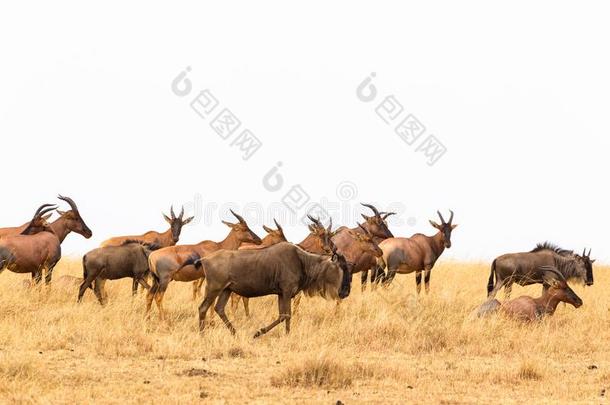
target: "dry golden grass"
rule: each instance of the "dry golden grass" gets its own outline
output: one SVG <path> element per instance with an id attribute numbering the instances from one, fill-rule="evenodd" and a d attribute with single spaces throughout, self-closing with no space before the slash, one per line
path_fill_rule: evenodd
<path id="1" fill-rule="evenodd" d="M 89 290 L 82 305 L 76 305 L 76 291 L 43 288 L 27 290 L 22 287 L 23 276 L 4 271 L 0 276 L 0 402 L 7 403 L 151 403 L 228 402 L 353 403 L 360 402 L 445 403 L 556 403 L 564 402 L 603 403 L 610 384 L 609 322 L 608 269 L 597 266 L 594 288 L 574 287 L 585 303 L 581 309 L 560 305 L 555 316 L 537 325 L 523 325 L 498 317 L 482 320 L 471 317 L 473 309 L 484 300 L 489 265 L 444 263 L 433 270 L 431 295 L 414 298 L 414 275 L 399 276 L 391 289 L 361 293 L 357 276 L 354 280 L 353 294 L 339 307 L 321 299 L 304 299 L 298 313 L 293 318 L 293 333 L 285 337 L 282 325 L 259 340 L 251 339 L 255 331 L 277 317 L 277 304 L 273 297 L 251 300 L 252 317 L 248 320 L 240 307 L 238 314 L 228 313 L 239 333 L 233 338 L 215 315 L 208 315 L 213 322 L 202 336 L 197 331 L 196 303 L 192 302 L 190 284 L 172 283 L 165 298 L 171 321 L 167 324 L 159 323 L 156 310 L 149 322 L 144 320 L 144 295 L 131 299 L 130 281 L 107 282 L 110 304 L 102 309 Z M 54 275 L 81 274 L 79 261 L 62 260 Z M 514 297 L 526 293 L 538 296 L 541 287 L 514 288 Z"/>

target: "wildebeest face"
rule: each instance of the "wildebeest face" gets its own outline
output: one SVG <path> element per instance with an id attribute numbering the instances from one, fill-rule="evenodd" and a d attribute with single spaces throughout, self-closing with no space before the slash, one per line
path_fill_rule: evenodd
<path id="1" fill-rule="evenodd" d="M 434 221 L 430 220 L 429 223 L 441 233 L 443 237 L 443 241 L 445 248 L 451 248 L 452 245 L 451 241 L 451 237 L 452 231 L 459 225 L 455 224 L 455 226 L 452 222 L 454 215 L 453 211 L 450 210 L 451 215 L 449 221 L 446 223 L 440 212 L 438 210 L 437 212 L 441 220 L 441 224 L 440 225 Z"/>
<path id="2" fill-rule="evenodd" d="M 583 272 L 579 265 L 579 274 L 584 275 L 583 279 L 586 286 L 590 286 L 594 284 L 593 274 L 593 270 L 592 266 L 596 259 L 590 259 L 591 249 L 590 249 L 588 254 L 586 253 L 586 249 L 583 249 L 583 256 L 575 255 L 578 261 L 582 263 L 582 267 L 585 267 Z"/>
<path id="3" fill-rule="evenodd" d="M 178 243 L 181 232 L 182 226 L 186 225 L 192 221 L 195 217 L 190 217 L 185 220 L 183 219 L 184 215 L 184 208 L 183 206 L 180 216 L 176 217 L 172 206 L 170 212 L 171 217 L 166 216 L 168 215 L 163 214 L 164 218 L 169 225 L 171 230 L 173 243 Z"/>
<path id="4" fill-rule="evenodd" d="M 351 289 L 352 275 L 352 271 L 351 267 L 347 262 L 343 255 L 336 253 L 334 253 L 331 260 L 334 265 L 340 269 L 342 273 L 341 284 L 338 293 L 339 299 L 344 299 L 350 295 Z"/>

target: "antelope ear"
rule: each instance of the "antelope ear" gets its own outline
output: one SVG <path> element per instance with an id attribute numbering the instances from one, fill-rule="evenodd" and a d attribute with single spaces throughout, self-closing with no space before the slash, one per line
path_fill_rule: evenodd
<path id="1" fill-rule="evenodd" d="M 235 224 L 228 222 L 223 220 L 222 223 L 231 228 L 234 228 Z"/>
<path id="2" fill-rule="evenodd" d="M 264 230 L 268 233 L 272 233 L 273 231 L 272 229 L 264 225 L 262 226 Z"/>
<path id="3" fill-rule="evenodd" d="M 439 224 L 438 224 L 434 221 L 433 220 L 429 220 L 429 222 L 434 228 L 439 229 L 441 228 Z"/>
<path id="4" fill-rule="evenodd" d="M 452 230 L 456 228 L 458 225 L 459 224 L 453 224 L 452 226 L 451 224 Z"/>
<path id="5" fill-rule="evenodd" d="M 171 219 L 168 216 L 163 213 L 162 214 L 166 222 L 168 222 L 170 224 L 172 223 Z"/>
<path id="6" fill-rule="evenodd" d="M 193 216 L 188 218 L 181 223 L 184 225 L 186 225 L 193 221 L 195 217 Z"/>

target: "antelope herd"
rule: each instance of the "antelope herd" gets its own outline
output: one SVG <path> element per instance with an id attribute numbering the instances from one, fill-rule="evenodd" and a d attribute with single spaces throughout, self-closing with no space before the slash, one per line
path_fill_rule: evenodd
<path id="1" fill-rule="evenodd" d="M 184 208 L 177 217 L 172 206 L 170 216 L 162 215 L 170 228 L 164 232 L 149 231 L 144 234 L 112 237 L 83 257 L 83 279 L 64 275 L 54 282 L 68 289 L 78 289 L 77 301 L 81 301 L 87 289 L 91 289 L 102 306 L 108 301 L 104 286 L 106 280 L 133 278 L 132 292 L 135 296 L 139 285 L 146 290 L 146 317 L 155 301 L 161 320 L 167 318 L 162 302 L 170 281 L 192 282 L 193 300 L 198 297 L 205 280 L 205 295 L 199 309 L 199 327 L 203 332 L 207 312 L 211 306 L 233 334 L 235 330 L 224 310 L 230 298 L 235 311 L 241 299 L 249 317 L 249 299 L 269 295 L 278 295 L 279 316 L 274 322 L 258 331 L 254 337 L 259 337 L 283 322 L 289 333 L 292 308 L 298 306 L 303 294 L 338 300 L 345 299 L 350 293 L 353 273 L 361 273 L 361 286 L 364 291 L 370 278 L 372 287 L 389 285 L 397 274 L 415 273 L 416 291 L 420 294 L 422 277 L 428 294 L 432 268 L 445 250 L 450 248 L 452 232 L 456 227 L 453 210 L 447 220 L 437 211 L 441 223 L 429 221 L 438 232 L 431 236 L 416 234 L 409 237 L 395 237 L 388 227 L 387 220 L 394 212 L 381 212 L 371 204 L 363 204 L 373 215 L 362 215 L 364 221 L 351 228 L 343 226 L 333 230 L 332 221 L 326 226 L 317 218 L 310 216 L 309 234 L 301 243 L 289 243 L 280 224 L 274 220 L 276 229 L 262 226 L 268 234 L 262 239 L 251 229 L 243 217 L 231 211 L 237 222 L 222 221 L 229 229 L 227 236 L 220 242 L 207 240 L 191 245 L 178 245 L 182 228 L 192 221 L 194 217 L 184 218 Z M 533 321 L 554 313 L 559 302 L 566 302 L 578 308 L 583 302 L 568 285 L 567 281 L 576 280 L 589 286 L 593 284 L 593 261 L 585 249 L 581 255 L 545 242 L 528 252 L 501 255 L 493 261 L 487 286 L 488 300 L 477 309 L 478 317 L 500 312 L 520 320 Z M 71 209 L 61 212 L 57 205 L 45 204 L 39 207 L 30 221 L 20 226 L 0 228 L 0 270 L 32 274 L 27 286 L 40 284 L 44 273 L 46 285 L 51 283 L 53 270 L 61 258 L 61 245 L 69 233 L 74 232 L 88 239 L 93 235 L 82 217 L 75 202 L 70 197 L 59 196 Z M 515 282 L 520 285 L 543 284 L 542 296 L 538 298 L 524 296 L 501 303 L 494 296 L 504 287 L 507 299 Z M 54 210 L 60 217 L 49 223 Z"/>

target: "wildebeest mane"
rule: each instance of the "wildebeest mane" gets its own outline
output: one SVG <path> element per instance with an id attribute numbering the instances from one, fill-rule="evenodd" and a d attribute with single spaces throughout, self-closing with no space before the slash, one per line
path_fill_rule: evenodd
<path id="1" fill-rule="evenodd" d="M 564 249 L 550 242 L 546 241 L 542 243 L 538 243 L 535 248 L 530 251 L 533 253 L 542 251 L 547 250 L 552 251 L 562 256 L 568 256 L 573 254 L 573 251 L 571 250 Z"/>
<path id="2" fill-rule="evenodd" d="M 297 253 L 302 264 L 303 274 L 303 278 L 300 286 L 305 295 L 311 296 L 318 295 L 324 298 L 337 298 L 341 280 L 339 277 L 339 284 L 331 284 L 326 278 L 324 272 L 326 266 L 323 265 L 325 261 L 331 260 L 329 256 L 313 254 L 306 251 L 297 246 Z"/>
<path id="3" fill-rule="evenodd" d="M 140 240 L 132 239 L 127 239 L 120 245 L 123 246 L 131 244 L 138 244 L 146 248 L 147 249 L 152 251 L 157 250 L 162 247 L 161 246 L 160 244 L 154 243 L 145 242 Z"/>

